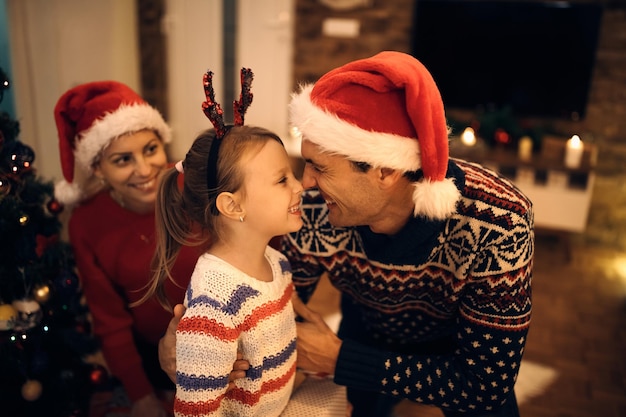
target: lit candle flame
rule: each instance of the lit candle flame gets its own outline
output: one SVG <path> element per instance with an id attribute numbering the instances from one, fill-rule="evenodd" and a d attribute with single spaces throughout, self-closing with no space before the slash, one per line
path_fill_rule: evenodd
<path id="1" fill-rule="evenodd" d="M 567 142 L 568 147 L 575 148 L 581 148 L 582 146 L 582 142 L 579 136 L 577 135 L 573 135 L 569 141 Z"/>
<path id="2" fill-rule="evenodd" d="M 583 143 L 578 135 L 573 135 L 567 142 L 565 152 L 565 158 L 564 162 L 566 167 L 574 169 L 580 167 L 584 150 Z"/>
<path id="3" fill-rule="evenodd" d="M 476 143 L 476 137 L 473 128 L 469 127 L 467 127 L 464 131 L 461 137 L 461 142 L 467 146 L 474 146 Z"/>

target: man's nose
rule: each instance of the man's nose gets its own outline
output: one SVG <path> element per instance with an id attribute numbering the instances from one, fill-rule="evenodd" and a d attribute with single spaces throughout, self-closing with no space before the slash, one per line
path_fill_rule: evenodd
<path id="1" fill-rule="evenodd" d="M 304 169 L 302 176 L 301 182 L 302 186 L 305 189 L 309 189 L 317 187 L 317 183 L 315 175 L 311 172 L 313 168 L 311 168 L 307 165 Z"/>

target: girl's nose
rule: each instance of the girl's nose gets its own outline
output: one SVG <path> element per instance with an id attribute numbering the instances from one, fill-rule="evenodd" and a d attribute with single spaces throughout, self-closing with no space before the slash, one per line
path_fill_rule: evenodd
<path id="1" fill-rule="evenodd" d="M 301 182 L 297 180 L 296 179 L 293 188 L 293 193 L 297 194 L 301 194 L 303 191 L 303 187 Z"/>

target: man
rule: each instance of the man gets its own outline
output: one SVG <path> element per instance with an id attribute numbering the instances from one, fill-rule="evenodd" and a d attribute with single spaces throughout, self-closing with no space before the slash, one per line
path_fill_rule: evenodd
<path id="1" fill-rule="evenodd" d="M 303 229 L 284 238 L 282 248 L 292 264 L 294 282 L 303 300 L 307 301 L 324 272 L 341 292 L 342 322 L 337 336 L 315 314 L 307 314 L 298 325 L 298 366 L 306 370 L 331 374 L 338 385 L 346 385 L 354 416 L 386 417 L 401 398 L 439 407 L 448 416 L 519 416 L 513 389 L 520 365 L 530 321 L 532 264 L 534 245 L 532 203 L 508 181 L 475 164 L 448 160 L 448 132 L 442 100 L 429 71 L 410 55 L 389 51 L 336 68 L 295 94 L 290 105 L 290 119 L 302 136 L 302 156 L 306 162 L 302 183 L 309 190 L 303 197 Z"/>

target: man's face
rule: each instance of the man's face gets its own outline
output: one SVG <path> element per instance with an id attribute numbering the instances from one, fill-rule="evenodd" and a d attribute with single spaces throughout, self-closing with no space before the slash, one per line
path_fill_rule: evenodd
<path id="1" fill-rule="evenodd" d="M 328 209 L 330 222 L 335 226 L 346 226 L 369 225 L 377 221 L 383 213 L 385 199 L 375 180 L 377 170 L 371 169 L 367 172 L 358 171 L 345 156 L 324 153 L 320 147 L 304 138 L 301 147 L 301 154 L 306 163 L 303 174 L 302 183 L 304 189 L 317 188 L 326 202 Z"/>

